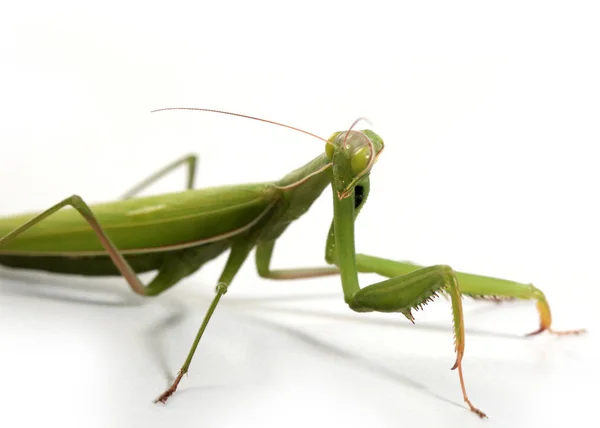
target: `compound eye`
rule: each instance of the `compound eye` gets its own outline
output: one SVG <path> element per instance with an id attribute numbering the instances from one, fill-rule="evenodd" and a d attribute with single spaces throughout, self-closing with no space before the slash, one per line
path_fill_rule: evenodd
<path id="1" fill-rule="evenodd" d="M 330 142 L 327 142 L 326 144 L 325 151 L 328 158 L 331 162 L 333 156 L 334 150 L 334 144 Z"/>
<path id="2" fill-rule="evenodd" d="M 325 150 L 327 156 L 330 161 L 332 160 L 336 143 L 335 142 L 337 138 L 341 133 L 342 132 L 334 132 L 327 140 Z"/>
<path id="3" fill-rule="evenodd" d="M 356 151 L 353 155 L 351 159 L 351 170 L 354 175 L 358 175 L 366 169 L 370 161 L 371 155 L 371 149 L 367 146 L 363 146 Z"/>

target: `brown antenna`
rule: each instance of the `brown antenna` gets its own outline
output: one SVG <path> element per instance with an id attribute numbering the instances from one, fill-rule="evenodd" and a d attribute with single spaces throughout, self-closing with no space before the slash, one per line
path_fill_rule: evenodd
<path id="1" fill-rule="evenodd" d="M 292 126 L 269 120 L 251 116 L 242 114 L 218 110 L 201 108 L 181 107 L 174 107 L 172 108 L 164 108 L 153 110 L 152 109 L 151 113 L 170 110 L 184 110 L 199 111 L 216 113 L 234 116 L 258 121 L 272 124 L 286 128 L 303 133 L 310 136 L 314 137 L 328 143 L 327 140 L 317 135 L 301 129 Z"/>
<path id="2" fill-rule="evenodd" d="M 342 146 L 345 150 L 347 147 L 346 142 L 349 134 L 352 129 L 361 121 L 364 121 L 370 124 L 370 122 L 367 118 L 363 117 L 359 117 L 354 121 L 350 127 L 346 132 L 345 138 L 344 138 Z"/>

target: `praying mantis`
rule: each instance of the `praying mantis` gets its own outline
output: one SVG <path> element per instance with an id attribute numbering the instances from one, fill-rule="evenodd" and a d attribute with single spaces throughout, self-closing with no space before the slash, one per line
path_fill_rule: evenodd
<path id="1" fill-rule="evenodd" d="M 165 403 L 175 393 L 182 378 L 188 371 L 199 343 L 216 308 L 243 264 L 254 249 L 258 274 L 265 279 L 282 280 L 339 275 L 345 303 L 355 312 L 400 313 L 414 323 L 412 311 L 420 308 L 439 295 L 448 297 L 452 306 L 456 359 L 452 369 L 457 369 L 463 398 L 470 410 L 483 418 L 485 413 L 473 405 L 466 391 L 462 363 L 465 347 L 462 295 L 482 299 L 527 299 L 536 301 L 540 319 L 539 328 L 531 333 L 580 334 L 586 330 L 555 331 L 551 328 L 552 322 L 550 307 L 543 292 L 531 284 L 459 272 L 446 265 L 424 266 L 356 253 L 354 232 L 355 220 L 368 199 L 370 187 L 369 174 L 384 148 L 384 140 L 370 129 L 354 130 L 358 120 L 346 131 L 336 132 L 327 139 L 291 126 L 242 114 L 202 108 L 170 108 L 161 110 L 191 110 L 231 115 L 278 125 L 318 138 L 325 143 L 325 150 L 315 158 L 277 181 L 194 189 L 197 157 L 192 155 L 172 163 L 142 182 L 118 201 L 91 205 L 78 195 L 72 195 L 39 214 L 16 215 L 0 219 L 0 264 L 12 268 L 39 270 L 58 273 L 97 276 L 121 275 L 135 293 L 144 296 L 157 296 L 223 253 L 230 252 L 215 289 L 215 294 L 185 360 L 173 382 L 155 401 Z M 276 242 L 290 224 L 305 214 L 328 186 L 332 189 L 333 217 L 326 241 L 325 258 L 328 266 L 280 270 L 271 268 L 271 260 Z M 187 191 L 144 197 L 134 197 L 143 189 L 178 166 L 188 166 Z M 360 287 L 357 273 L 376 273 L 389 279 Z M 156 276 L 147 284 L 143 284 L 137 274 L 157 270 Z"/>

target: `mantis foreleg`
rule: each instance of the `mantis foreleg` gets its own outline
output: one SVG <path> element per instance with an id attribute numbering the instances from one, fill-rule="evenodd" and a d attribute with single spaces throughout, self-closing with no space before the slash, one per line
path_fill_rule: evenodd
<path id="1" fill-rule="evenodd" d="M 419 308 L 435 297 L 440 293 L 446 293 L 451 297 L 452 306 L 455 342 L 456 360 L 452 369 L 458 369 L 459 376 L 464 400 L 472 411 L 482 417 L 487 416 L 472 404 L 468 397 L 465 386 L 462 368 L 462 359 L 464 352 L 464 324 L 461 299 L 457 276 L 449 266 L 439 265 L 424 268 L 374 284 L 367 286 L 356 293 L 349 304 L 351 308 L 357 311 L 401 312 L 410 320 L 414 322 L 411 310 L 415 308 Z M 364 271 L 369 268 L 357 259 L 357 263 Z"/>
<path id="2" fill-rule="evenodd" d="M 527 285 L 504 280 L 454 272 L 449 266 L 442 265 L 429 267 L 422 267 L 407 263 L 401 263 L 355 253 L 354 230 L 356 210 L 360 206 L 353 194 L 343 197 L 334 194 L 334 222 L 327 241 L 326 256 L 329 262 L 335 264 L 340 268 L 341 278 L 345 301 L 355 311 L 401 312 L 412 321 L 412 309 L 419 308 L 440 293 L 445 293 L 450 296 L 452 305 L 455 342 L 457 358 L 453 367 L 458 369 L 463 396 L 470 409 L 481 417 L 486 415 L 471 403 L 467 395 L 462 370 L 462 358 L 464 351 L 464 324 L 462 310 L 461 294 L 512 297 L 537 300 L 541 321 L 541 328 L 532 334 L 550 329 L 551 319 L 549 306 L 542 292 L 531 285 Z M 357 272 L 374 272 L 390 278 L 360 289 Z M 578 330 L 566 333 L 581 333 Z M 363 183 L 368 188 L 368 181 Z"/>
<path id="3" fill-rule="evenodd" d="M 531 284 L 526 284 L 508 280 L 459 272 L 456 273 L 460 286 L 461 294 L 476 298 L 482 298 L 490 300 L 504 300 L 508 299 L 535 300 L 540 317 L 540 329 L 526 335 L 538 334 L 544 331 L 557 335 L 570 334 L 579 334 L 585 330 L 578 330 L 556 331 L 551 328 L 552 319 L 549 305 L 543 292 Z M 360 254 L 356 254 L 357 269 L 361 272 L 372 272 L 388 277 L 392 277 L 406 274 L 424 267 L 406 262 L 401 262 Z"/>

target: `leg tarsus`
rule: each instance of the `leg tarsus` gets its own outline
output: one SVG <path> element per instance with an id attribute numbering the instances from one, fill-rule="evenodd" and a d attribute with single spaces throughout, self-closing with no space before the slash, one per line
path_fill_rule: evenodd
<path id="1" fill-rule="evenodd" d="M 465 386 L 462 368 L 462 355 L 461 358 L 457 359 L 457 364 L 454 368 L 458 368 L 459 377 L 464 400 L 467 404 L 472 412 L 476 413 L 480 418 L 487 418 L 487 415 L 482 411 L 473 405 L 468 397 Z"/>
<path id="2" fill-rule="evenodd" d="M 536 330 L 525 335 L 527 337 L 537 335 L 547 330 L 551 334 L 560 336 L 567 335 L 577 335 L 585 333 L 585 329 L 568 330 L 564 331 L 553 330 L 551 327 L 552 319 L 550 308 L 545 296 L 542 291 L 538 289 L 531 284 L 528 285 L 532 291 L 532 296 L 529 298 L 533 298 L 537 300 L 536 306 L 540 317 L 540 327 Z"/>
<path id="3" fill-rule="evenodd" d="M 525 337 L 529 337 L 533 336 L 538 335 L 546 331 L 551 334 L 559 336 L 574 335 L 578 335 L 587 333 L 587 330 L 585 329 L 566 330 L 562 331 L 558 330 L 554 330 L 548 327 L 540 326 L 540 328 L 532 332 L 524 335 Z"/>
<path id="4" fill-rule="evenodd" d="M 166 402 L 169 398 L 176 390 L 180 381 L 185 373 L 181 369 L 171 386 L 156 399 L 155 398 L 154 403 L 156 403 L 160 402 L 164 404 L 166 404 Z"/>

